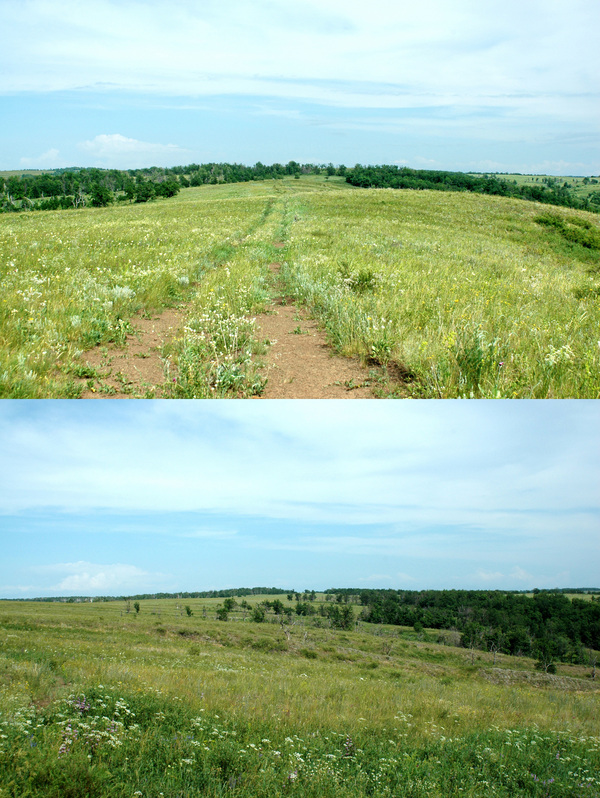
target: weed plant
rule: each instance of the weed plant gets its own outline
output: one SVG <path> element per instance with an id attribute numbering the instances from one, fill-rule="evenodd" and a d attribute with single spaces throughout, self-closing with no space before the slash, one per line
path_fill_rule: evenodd
<path id="1" fill-rule="evenodd" d="M 267 308 L 270 298 L 267 276 L 278 219 L 272 217 L 273 203 L 271 199 L 266 205 L 256 225 L 247 231 L 242 241 L 228 249 L 226 260 L 204 274 L 188 312 L 188 319 L 182 338 L 175 342 L 170 351 L 176 365 L 176 377 L 172 379 L 171 395 L 178 398 L 221 398 L 229 396 L 246 397 L 262 393 L 266 381 L 259 371 L 255 357 L 263 351 L 255 335 L 255 314 Z"/>
<path id="2" fill-rule="evenodd" d="M 285 627 L 271 615 L 261 624 L 242 618 L 239 608 L 230 621 L 216 621 L 217 600 L 190 600 L 191 615 L 175 600 L 141 600 L 139 612 L 128 612 L 123 602 L 72 605 L 7 602 L 0 603 L 0 795 L 15 797 L 166 796 L 410 796 L 414 798 L 458 796 L 591 796 L 600 796 L 600 740 L 597 727 L 598 691 L 562 689 L 558 680 L 536 689 L 525 683 L 494 684 L 485 677 L 491 670 L 485 654 L 471 666 L 465 651 L 400 636 L 397 629 L 362 625 L 354 631 L 337 632 L 302 618 Z M 532 664 L 502 656 L 499 668 L 531 669 Z M 250 604 L 256 606 L 262 597 L 252 597 Z"/>

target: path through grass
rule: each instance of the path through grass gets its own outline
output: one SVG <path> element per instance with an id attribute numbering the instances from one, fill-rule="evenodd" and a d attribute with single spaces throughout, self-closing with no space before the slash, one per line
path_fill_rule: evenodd
<path id="1" fill-rule="evenodd" d="M 0 396 L 17 397 L 78 396 L 82 353 L 91 346 L 123 342 L 135 312 L 152 312 L 183 302 L 189 307 L 182 337 L 164 350 L 165 368 L 173 367 L 177 377 L 170 394 L 175 397 L 250 396 L 261 392 L 261 380 L 255 364 L 264 348 L 256 338 L 252 318 L 269 304 L 270 262 L 279 261 L 286 291 L 320 319 L 334 348 L 342 354 L 359 356 L 367 364 L 384 365 L 400 384 L 397 396 L 436 397 L 597 398 L 600 394 L 600 234 L 598 217 L 584 212 L 547 208 L 520 200 L 452 193 L 349 189 L 343 182 L 307 179 L 186 189 L 177 199 L 147 205 L 5 216 L 0 219 L 0 249 L 2 256 L 0 327 Z"/>

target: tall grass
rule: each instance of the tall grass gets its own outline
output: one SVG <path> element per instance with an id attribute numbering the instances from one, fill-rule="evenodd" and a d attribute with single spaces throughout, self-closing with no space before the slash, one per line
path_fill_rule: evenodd
<path id="1" fill-rule="evenodd" d="M 0 317 L 1 397 L 73 396 L 79 391 L 74 382 L 85 348 L 124 340 L 134 313 L 186 302 L 185 334 L 170 345 L 174 397 L 245 396 L 260 392 L 261 381 L 253 362 L 260 351 L 251 318 L 269 303 L 269 261 L 280 260 L 287 291 L 319 315 L 336 350 L 382 363 L 403 379 L 402 394 L 426 397 L 594 398 L 600 396 L 599 296 L 600 236 L 596 215 L 567 209 L 551 210 L 526 201 L 462 193 L 350 189 L 341 182 L 307 179 L 188 189 L 175 199 L 154 204 L 4 216 L 0 219 L 1 289 Z"/>
<path id="2" fill-rule="evenodd" d="M 0 604 L 0 796 L 132 796 L 269 795 L 336 796 L 396 795 L 427 796 L 600 796 L 600 739 L 597 732 L 597 691 L 566 692 L 557 680 L 535 690 L 526 684 L 498 685 L 485 678 L 491 664 L 483 654 L 472 667 L 465 651 L 399 635 L 398 629 L 364 626 L 349 633 L 312 625 L 312 619 L 283 628 L 279 622 L 226 621 L 215 621 L 216 601 L 190 600 L 191 618 L 176 601 L 141 601 L 141 614 L 127 613 L 125 603 L 62 605 L 5 603 Z M 500 668 L 530 668 L 533 664 L 503 656 Z M 573 675 L 577 669 L 560 666 Z"/>
<path id="3" fill-rule="evenodd" d="M 539 222 L 540 208 L 536 203 L 467 194 L 378 190 L 314 195 L 306 200 L 290 235 L 287 265 L 283 272 L 289 290 L 315 310 L 326 326 L 338 350 L 387 363 L 394 360 L 411 379 L 415 396 L 458 397 L 596 397 L 600 395 L 600 348 L 598 337 L 600 310 L 597 300 L 600 249 L 565 239 Z M 598 233 L 598 219 L 591 214 L 563 209 L 556 212 L 573 230 L 584 225 L 591 242 Z"/>
<path id="4" fill-rule="evenodd" d="M 135 312 L 146 312 L 174 304 L 193 295 L 196 283 L 203 283 L 205 273 L 221 263 L 233 246 L 259 222 L 269 196 L 251 189 L 241 199 L 235 190 L 206 191 L 190 189 L 184 197 L 156 203 L 81 210 L 22 214 L 0 218 L 0 253 L 2 257 L 0 319 L 2 369 L 0 373 L 0 396 L 13 398 L 76 395 L 78 391 L 69 376 L 76 372 L 81 353 L 99 343 L 122 342 L 130 327 L 129 321 Z"/>

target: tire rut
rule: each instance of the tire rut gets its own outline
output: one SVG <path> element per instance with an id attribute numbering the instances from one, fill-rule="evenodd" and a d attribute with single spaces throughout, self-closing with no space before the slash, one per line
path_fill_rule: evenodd
<path id="1" fill-rule="evenodd" d="M 269 265 L 273 278 L 274 294 L 272 308 L 256 317 L 257 337 L 270 342 L 265 359 L 266 387 L 260 398 L 267 399 L 362 399 L 373 398 L 372 383 L 375 377 L 355 358 L 347 358 L 334 354 L 321 327 L 305 310 L 290 302 L 283 292 L 278 276 L 282 263 L 276 262 Z M 282 242 L 275 242 L 275 248 L 283 248 Z"/>

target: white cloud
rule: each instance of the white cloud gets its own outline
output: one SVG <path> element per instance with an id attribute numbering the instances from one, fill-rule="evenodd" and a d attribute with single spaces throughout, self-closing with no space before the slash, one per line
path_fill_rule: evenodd
<path id="1" fill-rule="evenodd" d="M 510 575 L 512 579 L 523 582 L 530 582 L 534 577 L 529 573 L 525 570 L 519 566 L 515 566 L 512 571 Z"/>
<path id="2" fill-rule="evenodd" d="M 582 162 L 586 165 L 566 172 L 597 173 L 593 144 L 597 136 L 599 102 L 597 76 L 600 69 L 598 48 L 582 47 L 573 59 L 565 42 L 584 41 L 600 22 L 600 4 L 591 0 L 543 3 L 539 0 L 489 0 L 484 4 L 466 0 L 427 0 L 414 4 L 375 0 L 366 4 L 353 0 L 252 0 L 205 1 L 181 0 L 85 0 L 29 0 L 25 3 L 0 3 L 0 26 L 4 35 L 0 58 L 0 94 L 22 95 L 68 92 L 68 107 L 102 108 L 116 120 L 136 106 L 155 114 L 168 104 L 176 105 L 186 133 L 188 150 L 144 141 L 158 135 L 149 115 L 141 114 L 133 130 L 129 123 L 115 122 L 114 127 L 144 138 L 132 151 L 92 139 L 89 152 L 99 165 L 124 168 L 182 163 L 191 160 L 232 157 L 219 150 L 228 121 L 245 130 L 242 159 L 263 153 L 274 133 L 258 134 L 246 119 L 262 115 L 264 129 L 279 128 L 284 121 L 295 149 L 316 124 L 324 128 L 315 160 L 341 160 L 336 153 L 353 160 L 391 160 L 396 145 L 409 154 L 414 140 L 417 151 L 447 152 L 446 168 L 463 168 L 470 159 L 491 156 L 501 170 L 556 172 L 551 168 L 517 167 L 538 151 L 540 160 Z M 456 140 L 464 153 L 458 158 L 447 145 Z M 343 109 L 352 109 L 353 119 L 340 120 Z M 375 146 L 396 136 L 398 143 Z M 368 111 L 386 119 L 364 118 Z M 509 144 L 511 155 L 497 148 Z"/>
<path id="3" fill-rule="evenodd" d="M 402 582 L 415 582 L 417 581 L 415 577 L 406 573 L 402 572 L 398 572 L 396 575 L 396 580 Z"/>
<path id="4" fill-rule="evenodd" d="M 22 157 L 20 160 L 21 165 L 25 168 L 36 168 L 45 169 L 58 168 L 65 165 L 61 157 L 58 149 L 51 149 L 36 157 Z"/>
<path id="5" fill-rule="evenodd" d="M 435 159 L 428 158 L 421 156 L 415 156 L 413 160 L 415 164 L 423 168 L 440 168 L 441 165 L 439 161 Z"/>
<path id="6" fill-rule="evenodd" d="M 592 109 L 594 100 L 585 93 L 595 93 L 598 56 L 593 48 L 581 48 L 576 59 L 569 58 L 564 42 L 584 39 L 598 24 L 598 5 L 586 0 L 541 5 L 537 0 L 524 4 L 515 0 L 490 0 L 483 7 L 468 0 L 426 0 L 414 5 L 378 0 L 369 3 L 303 0 L 291 6 L 287 0 L 267 0 L 194 3 L 186 0 L 142 4 L 137 0 L 88 0 L 85 4 L 72 0 L 48 3 L 43 0 L 29 0 L 27 4 L 1 3 L 0 23 L 6 33 L 0 64 L 4 91 L 70 90 L 81 86 L 177 95 L 236 94 L 307 98 L 322 102 L 363 107 L 412 103 L 428 95 L 428 105 L 463 103 L 466 97 L 476 107 L 488 96 L 495 105 L 513 96 L 518 107 L 527 108 L 528 100 L 521 94 L 549 93 L 556 114 L 583 104 Z M 325 81 L 338 81 L 338 85 L 326 86 Z"/>
<path id="7" fill-rule="evenodd" d="M 97 508 L 120 511 L 208 511 L 350 524 L 391 523 L 407 535 L 423 526 L 462 527 L 465 531 L 503 529 L 517 536 L 525 528 L 535 540 L 565 528 L 566 520 L 592 540 L 597 527 L 598 497 L 597 410 L 594 402 L 575 403 L 524 403 L 506 408 L 500 403 L 430 403 L 420 404 L 370 403 L 368 414 L 363 403 L 295 403 L 293 414 L 284 406 L 261 403 L 153 403 L 140 407 L 91 413 L 84 404 L 68 414 L 61 403 L 35 410 L 33 422 L 12 405 L 0 407 L 0 435 L 2 439 L 0 513 L 46 507 L 79 511 Z"/>
<path id="8" fill-rule="evenodd" d="M 188 578 L 212 582 L 219 567 L 241 574 L 284 573 L 319 563 L 327 583 L 329 573 L 355 574 L 351 579 L 392 576 L 391 584 L 464 584 L 525 588 L 569 583 L 560 573 L 588 574 L 600 557 L 599 404 L 593 401 L 553 402 L 340 402 L 250 403 L 243 401 L 206 403 L 180 401 L 140 403 L 9 402 L 0 405 L 0 510 L 6 530 L 5 541 L 25 552 L 30 549 L 27 534 L 81 535 L 75 550 L 70 542 L 56 559 L 83 559 L 46 573 L 46 594 L 153 592 L 152 584 L 171 582 L 147 571 L 190 568 Z M 93 536 L 102 541 L 110 565 L 98 565 L 87 548 Z M 31 576 L 12 574 L 1 579 L 26 585 Z M 178 551 L 197 558 L 195 562 L 177 562 Z M 139 533 L 155 536 L 140 549 Z M 256 584 L 269 584 L 273 578 L 257 576 Z M 594 580 L 577 576 L 577 585 Z M 97 520 L 85 529 L 88 515 Z"/>
<path id="9" fill-rule="evenodd" d="M 99 161 L 106 162 L 112 166 L 123 165 L 132 168 L 139 166 L 164 165 L 171 165 L 179 161 L 188 151 L 173 144 L 164 144 L 141 141 L 118 134 L 100 134 L 93 139 L 79 143 L 77 148 Z"/>
<path id="10" fill-rule="evenodd" d="M 70 593 L 81 595 L 94 594 L 106 594 L 118 592 L 135 592 L 144 586 L 152 579 L 161 576 L 157 574 L 151 574 L 136 566 L 118 563 L 112 564 L 99 564 L 83 561 L 71 563 L 59 563 L 46 566 L 40 566 L 32 570 L 42 573 L 57 574 L 59 581 L 47 588 L 45 592 L 52 591 Z"/>
<path id="11" fill-rule="evenodd" d="M 569 570 L 563 570 L 552 573 L 532 569 L 529 571 L 516 565 L 508 572 L 478 570 L 473 578 L 475 584 L 483 583 L 491 589 L 532 589 L 537 587 L 546 589 L 559 586 L 576 586 L 571 584 L 571 576 Z"/>
<path id="12" fill-rule="evenodd" d="M 496 571 L 494 572 L 490 572 L 482 570 L 478 570 L 476 575 L 478 579 L 484 582 L 500 582 L 505 579 L 505 575 L 501 572 Z"/>
<path id="13" fill-rule="evenodd" d="M 216 530 L 202 529 L 200 530 L 194 530 L 189 532 L 177 533 L 180 537 L 198 539 L 229 540 L 237 536 L 237 531 L 233 530 Z"/>
<path id="14" fill-rule="evenodd" d="M 417 581 L 414 576 L 412 576 L 403 572 L 398 572 L 393 576 L 385 574 L 373 574 L 367 577 L 358 578 L 356 582 L 367 584 L 378 584 L 382 582 L 390 582 L 395 584 L 393 585 L 400 585 L 407 582 L 413 583 Z"/>

